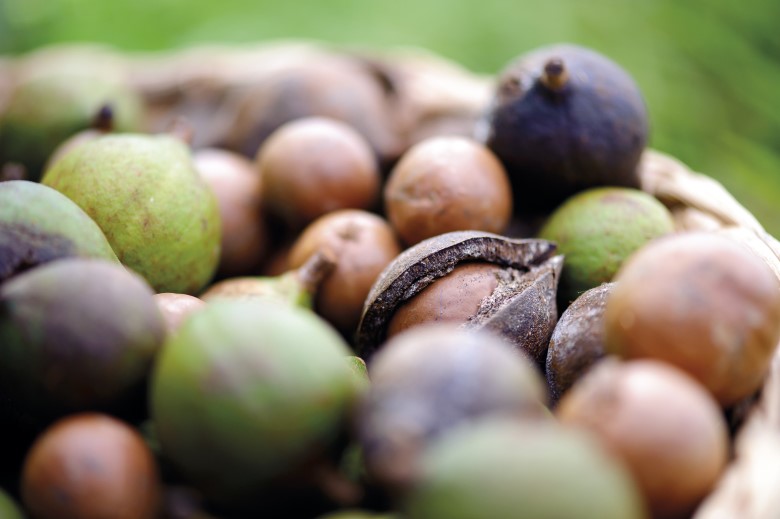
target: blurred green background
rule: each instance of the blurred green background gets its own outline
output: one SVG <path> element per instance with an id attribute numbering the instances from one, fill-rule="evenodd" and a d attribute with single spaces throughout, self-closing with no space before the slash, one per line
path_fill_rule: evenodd
<path id="1" fill-rule="evenodd" d="M 418 46 L 428 48 L 477 72 L 495 74 L 516 55 L 543 44 L 564 41 L 588 45 L 610 56 L 633 74 L 647 98 L 653 127 L 651 145 L 720 180 L 775 236 L 780 236 L 780 129 L 780 0 L 690 0 L 684 3 L 673 0 L 576 1 L 430 0 L 325 0 L 321 1 L 237 0 L 218 2 L 199 0 L 0 0 L 0 54 L 16 54 L 50 43 L 69 41 L 101 41 L 130 51 L 176 48 L 203 42 L 242 42 L 286 38 L 305 38 L 370 47 Z"/>

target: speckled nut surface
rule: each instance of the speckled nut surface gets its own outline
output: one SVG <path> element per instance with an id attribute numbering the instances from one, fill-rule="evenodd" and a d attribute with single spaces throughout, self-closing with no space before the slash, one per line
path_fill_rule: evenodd
<path id="1" fill-rule="evenodd" d="M 687 372 L 709 389 L 723 407 L 727 407 L 752 394 L 761 387 L 780 338 L 780 289 L 776 277 L 760 258 L 735 240 L 712 233 L 686 232 L 661 238 L 647 245 L 624 264 L 616 278 L 617 284 L 607 303 L 605 313 L 605 344 L 608 352 L 617 354 L 626 359 L 653 358 L 671 363 Z"/>

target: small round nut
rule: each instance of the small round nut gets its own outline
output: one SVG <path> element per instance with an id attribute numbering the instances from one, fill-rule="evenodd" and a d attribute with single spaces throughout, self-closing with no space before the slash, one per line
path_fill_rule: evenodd
<path id="1" fill-rule="evenodd" d="M 370 209 L 377 203 L 380 189 L 380 176 L 377 160 L 365 139 L 351 127 L 343 122 L 321 117 L 313 117 L 295 120 L 285 124 L 272 133 L 259 149 L 256 158 L 263 186 L 263 202 L 269 211 L 279 217 L 294 229 L 299 229 L 326 213 L 345 208 Z"/>
<path id="2" fill-rule="evenodd" d="M 244 157 L 235 153 L 215 148 L 205 148 L 193 152 L 193 160 L 200 175 L 215 195 L 219 207 L 221 227 L 221 247 L 219 269 L 219 274 L 223 276 L 247 275 L 257 268 L 268 252 L 270 245 L 270 232 L 264 218 L 262 203 L 262 188 L 260 176 L 251 161 Z"/>
<path id="3" fill-rule="evenodd" d="M 390 175 L 384 191 L 384 202 L 389 220 L 407 246 L 412 245 L 425 239 L 448 232 L 463 230 L 478 230 L 501 234 L 507 227 L 512 214 L 512 194 L 508 177 L 502 165 L 490 150 L 477 142 L 464 137 L 449 136 L 431 138 L 417 144 L 405 153 Z"/>
<path id="4" fill-rule="evenodd" d="M 617 274 L 615 286 L 605 309 L 605 343 L 608 351 L 629 359 L 656 358 L 680 367 L 708 388 L 722 406 L 727 407 L 750 395 L 760 387 L 780 338 L 780 285 L 774 274 L 763 261 L 735 241 L 715 233 L 693 232 L 667 236 L 648 244 L 629 259 Z"/>
<path id="5" fill-rule="evenodd" d="M 556 413 L 563 423 L 584 428 L 594 433 L 610 451 L 623 460 L 632 473 L 656 519 L 687 519 L 701 500 L 709 493 L 725 467 L 728 456 L 728 432 L 725 420 L 716 402 L 706 390 L 686 373 L 663 362 L 652 360 L 638 360 L 622 363 L 612 358 L 601 362 L 590 371 L 562 398 Z"/>
<path id="6" fill-rule="evenodd" d="M 390 226 L 383 218 L 365 211 L 353 209 L 345 209 L 324 215 L 306 227 L 293 245 L 289 255 L 289 268 L 294 269 L 300 267 L 317 251 L 326 251 L 334 257 L 336 265 L 319 286 L 315 299 L 315 310 L 346 336 L 351 336 L 356 330 L 366 298 L 374 282 L 382 271 L 401 251 L 395 235 Z"/>
<path id="7" fill-rule="evenodd" d="M 477 314 L 483 300 L 491 295 L 499 285 L 499 273 L 503 267 L 492 263 L 476 262 L 458 265 L 451 272 L 427 287 L 396 310 L 388 324 L 387 337 L 389 338 L 407 329 L 427 323 L 440 322 L 448 322 L 461 325 Z"/>
<path id="8" fill-rule="evenodd" d="M 52 425 L 35 443 L 28 454 L 23 467 L 21 491 L 24 504 L 33 517 L 41 519 L 96 519 L 110 517 L 125 519 L 155 519 L 160 508 L 161 492 L 158 471 L 155 459 L 139 434 L 122 422 L 106 415 L 88 413 L 69 416 Z"/>

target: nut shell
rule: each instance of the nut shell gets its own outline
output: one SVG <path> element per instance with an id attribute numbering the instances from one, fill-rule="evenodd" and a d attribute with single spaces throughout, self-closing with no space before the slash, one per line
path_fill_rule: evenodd
<path id="1" fill-rule="evenodd" d="M 453 271 L 440 278 L 399 307 L 388 324 L 387 337 L 391 338 L 395 335 L 412 327 L 435 322 L 450 322 L 456 324 L 463 324 L 478 313 L 482 301 L 493 293 L 499 285 L 499 276 L 502 269 L 499 265 L 477 262 L 458 265 Z"/>
<path id="2" fill-rule="evenodd" d="M 653 512 L 653 517 L 660 519 L 688 518 L 702 498 L 713 488 L 727 462 L 729 437 L 725 420 L 717 404 L 705 388 L 679 369 L 655 360 L 640 360 L 623 363 L 609 359 L 599 364 L 571 389 L 561 401 L 556 413 L 563 423 L 581 427 L 594 432 L 608 449 L 622 459 L 631 470 Z"/>
<path id="3" fill-rule="evenodd" d="M 366 211 L 345 209 L 327 214 L 313 222 L 302 232 L 290 251 L 288 262 L 291 268 L 300 267 L 316 253 L 322 251 L 332 255 L 335 265 L 333 269 L 323 280 L 316 293 L 314 307 L 318 313 L 348 337 L 352 337 L 357 327 L 363 306 L 370 289 L 383 269 L 402 251 L 391 226 L 382 218 Z"/>
<path id="4" fill-rule="evenodd" d="M 384 190 L 385 209 L 389 220 L 405 243 L 411 245 L 431 237 L 448 232 L 470 229 L 496 233 L 504 233 L 512 214 L 512 202 L 511 187 L 506 173 L 500 162 L 487 148 L 473 140 L 462 137 L 438 137 L 421 142 L 406 152 L 390 174 Z"/>
<path id="5" fill-rule="evenodd" d="M 160 508 L 161 492 L 158 471 L 154 458 L 140 435 L 124 423 L 105 415 L 95 414 L 83 414 L 69 417 L 56 423 L 39 438 L 28 453 L 22 475 L 22 495 L 25 506 L 36 519 L 102 519 L 108 517 L 119 519 L 155 519 Z"/>
<path id="6" fill-rule="evenodd" d="M 472 261 L 491 263 L 527 272 L 534 267 L 539 267 L 553 258 L 556 245 L 545 240 L 525 239 L 513 239 L 498 235 L 477 231 L 458 231 L 437 236 L 423 241 L 401 253 L 379 276 L 367 297 L 356 338 L 356 346 L 358 353 L 365 357 L 370 356 L 385 339 L 389 323 L 397 308 L 433 282 L 449 273 L 459 264 Z M 554 281 L 558 279 L 553 273 L 560 268 L 559 259 L 546 266 L 551 272 L 549 277 L 553 285 L 552 303 L 554 307 Z M 544 344 L 550 339 L 548 333 Z"/>
<path id="7" fill-rule="evenodd" d="M 780 337 L 780 283 L 764 262 L 741 245 L 729 238 L 711 233 L 698 232 L 672 235 L 650 243 L 630 258 L 616 276 L 617 284 L 610 297 L 605 312 L 605 340 L 608 351 L 629 359 L 656 358 L 680 367 L 704 385 L 725 408 L 759 390 Z"/>
<path id="8" fill-rule="evenodd" d="M 189 315 L 198 310 L 205 307 L 206 303 L 202 300 L 196 297 L 185 294 L 169 293 L 160 293 L 153 296 L 156 303 L 165 322 L 167 330 L 169 334 L 175 332 Z"/>
<path id="9" fill-rule="evenodd" d="M 282 126 L 273 133 L 258 151 L 257 162 L 263 187 L 262 199 L 268 211 L 279 217 L 293 229 L 299 229 L 326 213 L 344 208 L 370 209 L 379 201 L 380 175 L 377 161 L 369 145 L 359 133 L 345 123 L 325 118 L 306 118 L 290 122 Z"/>
<path id="10" fill-rule="evenodd" d="M 214 193 L 219 209 L 221 228 L 221 246 L 218 275 L 223 276 L 249 275 L 258 267 L 270 248 L 270 233 L 263 214 L 262 197 L 262 187 L 260 175 L 250 160 L 235 153 L 215 148 L 207 148 L 193 152 L 193 161 L 198 172 Z"/>

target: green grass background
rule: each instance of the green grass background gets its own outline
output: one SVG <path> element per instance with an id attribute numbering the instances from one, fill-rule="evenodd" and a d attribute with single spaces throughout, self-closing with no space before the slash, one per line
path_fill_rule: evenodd
<path id="1" fill-rule="evenodd" d="M 333 0 L 309 1 L 281 0 L 227 0 L 222 2 L 197 0 L 0 0 L 0 54 L 18 53 L 52 43 L 67 41 L 102 41 L 130 51 L 177 48 L 202 42 L 245 42 L 284 38 L 306 38 L 368 47 L 423 46 L 480 73 L 496 73 L 513 57 L 539 45 L 565 40 L 593 47 L 622 64 L 636 79 L 647 98 L 652 124 L 651 146 L 675 155 L 696 170 L 708 173 L 723 183 L 776 237 L 780 235 L 780 118 L 780 1 L 776 0 L 655 0 L 546 0 L 542 2 L 522 0 Z"/>

